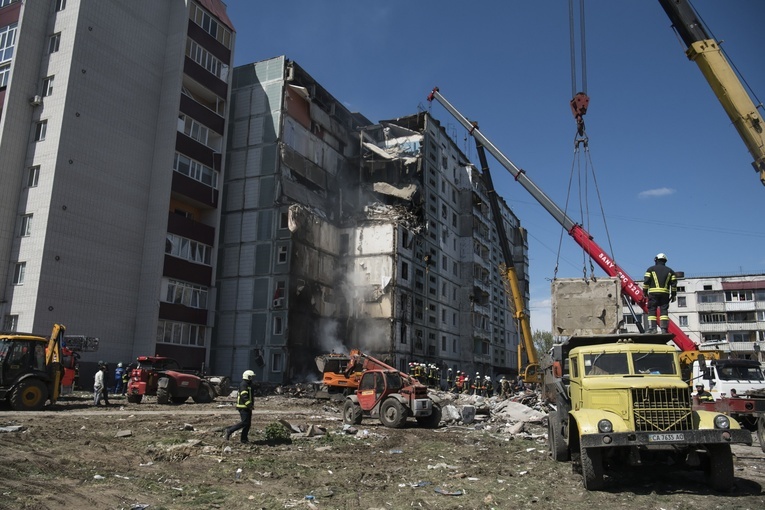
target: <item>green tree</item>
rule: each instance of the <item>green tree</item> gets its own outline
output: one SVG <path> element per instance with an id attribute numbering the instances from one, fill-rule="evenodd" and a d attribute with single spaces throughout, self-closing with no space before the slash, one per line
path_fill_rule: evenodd
<path id="1" fill-rule="evenodd" d="M 532 341 L 537 351 L 540 356 L 549 351 L 553 344 L 553 336 L 551 332 L 547 331 L 535 330 L 532 335 Z"/>

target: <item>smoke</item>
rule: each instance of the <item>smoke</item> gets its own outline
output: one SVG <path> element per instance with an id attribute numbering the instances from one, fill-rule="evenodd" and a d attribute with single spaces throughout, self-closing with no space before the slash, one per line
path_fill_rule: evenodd
<path id="1" fill-rule="evenodd" d="M 339 327 L 338 321 L 330 318 L 320 318 L 318 326 L 318 332 L 317 336 L 319 345 L 323 352 L 341 354 L 348 354 L 349 350 L 344 344 L 337 334 Z"/>

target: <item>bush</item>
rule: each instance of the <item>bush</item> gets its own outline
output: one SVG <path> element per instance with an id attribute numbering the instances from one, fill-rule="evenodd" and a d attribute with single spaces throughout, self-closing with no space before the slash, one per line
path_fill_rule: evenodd
<path id="1" fill-rule="evenodd" d="M 276 422 L 272 422 L 266 426 L 264 431 L 266 440 L 270 442 L 290 442 L 291 438 L 290 432 L 280 423 Z"/>

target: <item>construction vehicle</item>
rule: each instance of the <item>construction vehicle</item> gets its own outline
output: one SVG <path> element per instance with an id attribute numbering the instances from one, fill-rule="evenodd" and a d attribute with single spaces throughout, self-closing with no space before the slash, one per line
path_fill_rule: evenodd
<path id="1" fill-rule="evenodd" d="M 318 369 L 322 376 L 320 386 L 316 393 L 317 398 L 326 398 L 343 399 L 357 389 L 363 370 L 363 363 L 359 362 L 361 355 L 360 351 L 353 349 L 349 355 L 345 354 L 333 353 L 321 355 L 315 358 L 315 362 Z"/>
<path id="2" fill-rule="evenodd" d="M 506 292 L 512 301 L 512 311 L 521 336 L 517 353 L 518 372 L 526 383 L 537 384 L 542 382 L 541 371 L 539 367 L 538 355 L 533 342 L 529 317 L 525 310 L 525 304 L 521 290 L 517 272 L 502 218 L 497 195 L 484 149 L 480 142 L 476 138 L 476 146 L 482 172 L 486 186 L 493 218 L 503 256 L 503 262 L 499 266 Z M 526 360 L 524 364 L 524 352 Z"/>
<path id="3" fill-rule="evenodd" d="M 65 329 L 63 325 L 55 324 L 49 338 L 32 334 L 18 333 L 0 333 L 0 400 L 5 400 L 14 411 L 42 410 L 47 402 L 55 404 L 60 394 L 61 383 L 64 372 L 64 357 L 62 353 L 61 344 Z M 67 361 L 74 368 L 75 358 L 71 355 Z"/>
<path id="4" fill-rule="evenodd" d="M 711 488 L 721 491 L 729 490 L 735 482 L 731 444 L 752 444 L 752 435 L 735 421 L 719 411 L 695 409 L 688 384 L 683 380 L 677 351 L 667 344 L 672 337 L 667 334 L 626 334 L 572 336 L 562 343 L 554 345 L 549 358 L 544 364 L 544 397 L 555 409 L 548 414 L 548 446 L 555 461 L 571 461 L 580 470 L 586 490 L 601 490 L 605 482 L 604 475 L 612 469 L 628 466 L 671 463 L 692 468 L 704 466 Z"/>
<path id="5" fill-rule="evenodd" d="M 440 401 L 428 392 L 428 388 L 412 376 L 399 371 L 380 360 L 356 350 L 352 350 L 345 363 L 343 355 L 331 354 L 317 357 L 317 366 L 324 374 L 323 382 L 328 388 L 341 389 L 346 395 L 343 410 L 343 419 L 346 424 L 359 425 L 364 417 L 379 419 L 384 426 L 394 428 L 404 428 L 408 417 L 414 417 L 420 425 L 429 428 L 436 428 L 442 419 Z"/>
<path id="6" fill-rule="evenodd" d="M 129 403 L 141 403 L 145 395 L 156 396 L 158 404 L 172 403 L 177 404 L 183 403 L 190 397 L 197 403 L 210 403 L 216 398 L 216 391 L 210 381 L 203 377 L 199 373 L 184 371 L 176 359 L 158 356 L 138 356 L 136 366 L 129 366 L 130 374 L 127 389 L 127 399 Z"/>
<path id="7" fill-rule="evenodd" d="M 763 453 L 765 450 L 765 375 L 758 361 L 745 359 L 728 359 L 712 360 L 708 363 L 702 358 L 693 362 L 691 375 L 695 385 L 701 383 L 708 389 L 712 396 L 714 402 L 695 401 L 695 408 L 726 413 L 740 422 L 742 426 L 756 433 Z"/>
<path id="8" fill-rule="evenodd" d="M 759 172 L 760 180 L 765 186 L 765 137 L 763 121 L 749 95 L 723 53 L 719 43 L 709 35 L 688 0 L 658 0 L 670 19 L 674 28 L 686 46 L 686 56 L 696 63 L 732 122 L 754 160 L 752 164 L 756 172 Z"/>
<path id="9" fill-rule="evenodd" d="M 81 335 L 65 335 L 61 343 L 61 350 L 64 369 L 64 374 L 61 383 L 62 389 L 62 393 L 71 393 L 77 383 L 78 371 L 77 367 L 81 352 L 97 352 L 101 340 L 97 337 L 92 337 Z"/>

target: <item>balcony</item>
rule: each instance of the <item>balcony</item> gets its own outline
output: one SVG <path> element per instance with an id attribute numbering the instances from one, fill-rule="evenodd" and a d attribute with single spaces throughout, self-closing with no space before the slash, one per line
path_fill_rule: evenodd
<path id="1" fill-rule="evenodd" d="M 738 301 L 734 302 L 725 302 L 725 312 L 749 311 L 753 311 L 756 309 L 754 301 Z"/>
<path id="2" fill-rule="evenodd" d="M 712 302 L 708 303 L 697 303 L 697 312 L 716 312 L 723 313 L 725 310 L 725 303 L 721 302 Z"/>
<path id="3" fill-rule="evenodd" d="M 701 333 L 726 333 L 729 329 L 729 324 L 725 323 L 713 323 L 703 324 L 703 323 L 698 326 Z"/>

